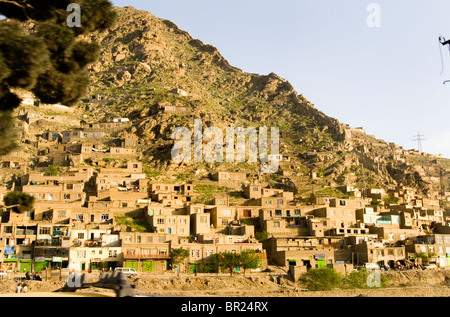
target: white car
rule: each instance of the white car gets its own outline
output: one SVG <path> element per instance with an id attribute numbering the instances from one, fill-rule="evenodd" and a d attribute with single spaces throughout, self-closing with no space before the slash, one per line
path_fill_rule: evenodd
<path id="1" fill-rule="evenodd" d="M 380 268 L 379 264 L 375 263 L 365 263 L 365 265 L 364 266 L 367 271 L 378 270 L 380 270 Z"/>
<path id="2" fill-rule="evenodd" d="M 8 278 L 8 274 L 5 270 L 1 269 L 0 270 L 0 277 L 1 279 L 5 279 Z"/>
<path id="3" fill-rule="evenodd" d="M 115 272 L 122 272 L 123 275 L 127 277 L 133 277 L 137 276 L 137 273 L 135 269 L 134 268 L 118 267 L 116 269 L 115 267 Z"/>
<path id="4" fill-rule="evenodd" d="M 437 268 L 438 267 L 434 264 L 428 264 L 430 265 L 426 265 L 422 268 L 425 270 L 436 270 Z"/>

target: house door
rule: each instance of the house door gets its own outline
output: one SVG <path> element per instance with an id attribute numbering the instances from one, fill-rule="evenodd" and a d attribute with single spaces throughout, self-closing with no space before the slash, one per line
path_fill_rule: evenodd
<path id="1" fill-rule="evenodd" d="M 304 259 L 302 260 L 304 267 L 305 265 L 308 271 L 311 267 L 312 267 L 310 261 L 310 259 Z"/>
<path id="2" fill-rule="evenodd" d="M 86 267 L 86 263 L 85 262 L 81 262 L 80 265 L 80 267 L 81 271 L 85 271 Z"/>
<path id="3" fill-rule="evenodd" d="M 145 272 L 151 272 L 155 271 L 155 262 L 153 261 L 143 261 L 142 264 L 142 270 Z"/>
<path id="4" fill-rule="evenodd" d="M 138 270 L 138 261 L 136 260 L 132 260 L 130 261 L 126 261 L 125 266 L 127 268 L 134 268 L 137 272 Z"/>
<path id="5" fill-rule="evenodd" d="M 168 228 L 168 233 L 171 234 L 172 232 L 171 228 Z"/>
<path id="6" fill-rule="evenodd" d="M 243 212 L 243 216 L 246 217 L 251 217 L 251 210 L 245 209 Z"/>
<path id="7" fill-rule="evenodd" d="M 319 258 L 320 259 L 316 259 L 317 264 L 317 268 L 325 268 L 325 259 Z"/>

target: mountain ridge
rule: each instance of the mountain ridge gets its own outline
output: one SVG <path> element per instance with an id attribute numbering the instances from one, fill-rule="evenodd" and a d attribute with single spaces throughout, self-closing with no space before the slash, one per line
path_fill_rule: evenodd
<path id="1" fill-rule="evenodd" d="M 175 126 L 193 127 L 193 118 L 202 119 L 206 125 L 213 125 L 223 128 L 230 126 L 276 126 L 280 128 L 282 154 L 293 158 L 293 162 L 283 167 L 279 177 L 271 175 L 263 179 L 270 183 L 279 185 L 285 175 L 294 174 L 291 179 L 297 189 L 303 186 L 334 186 L 366 182 L 371 186 L 412 186 L 428 193 L 445 190 L 450 187 L 448 172 L 450 160 L 427 154 L 407 151 L 396 144 L 377 139 L 342 123 L 319 110 L 293 87 L 288 81 L 273 73 L 265 75 L 248 73 L 230 64 L 217 48 L 192 37 L 188 32 L 180 29 L 174 22 L 154 17 L 150 12 L 138 10 L 131 6 L 117 9 L 118 14 L 117 24 L 108 30 L 94 33 L 87 38 L 102 45 L 100 60 L 90 67 L 92 85 L 89 94 L 105 96 L 103 102 L 94 102 L 88 97 L 79 106 L 85 113 L 84 120 L 95 121 L 110 120 L 115 117 L 128 117 L 134 122 L 129 132 L 136 133 L 143 143 L 139 148 L 140 158 L 153 169 L 173 174 L 183 173 L 193 176 L 204 175 L 217 170 L 247 170 L 245 164 L 174 164 L 169 155 L 174 142 L 169 135 Z M 161 110 L 166 106 L 190 108 L 189 115 L 177 113 L 170 114 Z M 185 92 L 186 97 L 173 92 L 178 89 Z M 261 180 L 261 175 L 254 175 L 256 179 Z M 257 170 L 253 168 L 247 169 L 252 173 Z M 315 172 L 319 178 L 310 177 Z M 365 168 L 367 175 L 361 172 Z"/>

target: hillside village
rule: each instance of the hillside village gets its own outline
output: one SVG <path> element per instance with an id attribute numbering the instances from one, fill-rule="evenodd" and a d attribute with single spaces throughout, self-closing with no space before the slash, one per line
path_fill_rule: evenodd
<path id="1" fill-rule="evenodd" d="M 434 263 L 439 267 L 450 267 L 450 228 L 444 203 L 450 201 L 450 192 L 441 192 L 432 197 L 423 196 L 416 189 L 403 186 L 388 190 L 381 188 L 358 188 L 353 183 L 333 189 L 338 195 L 311 195 L 307 200 L 299 198 L 288 186 L 277 188 L 267 186 L 243 172 L 218 171 L 201 180 L 162 182 L 151 180 L 140 159 L 140 139 L 133 132 L 132 122 L 127 118 L 115 118 L 108 122 L 80 120 L 70 114 L 78 110 L 58 105 L 40 105 L 30 96 L 25 96 L 18 112 L 16 125 L 22 142 L 17 150 L 0 158 L 1 176 L 0 199 L 12 191 L 21 191 L 35 197 L 34 210 L 17 214 L 8 206 L 1 206 L 0 255 L 2 268 L 9 272 L 38 271 L 55 268 L 78 272 L 113 269 L 121 266 L 134 268 L 140 272 L 164 272 L 172 270 L 170 252 L 174 247 L 189 250 L 189 257 L 181 270 L 188 272 L 215 272 L 209 257 L 216 253 L 255 250 L 262 260 L 261 267 L 252 271 L 261 271 L 276 265 L 297 274 L 312 268 L 332 267 L 342 273 L 370 262 L 394 269 L 419 267 L 427 263 Z M 289 156 L 282 154 L 281 169 L 289 165 Z M 60 116 L 65 124 L 57 124 Z M 234 188 L 228 191 L 216 189 Z"/>

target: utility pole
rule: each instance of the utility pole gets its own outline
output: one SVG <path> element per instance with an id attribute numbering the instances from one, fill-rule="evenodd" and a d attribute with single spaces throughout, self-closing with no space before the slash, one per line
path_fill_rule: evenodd
<path id="1" fill-rule="evenodd" d="M 423 138 L 424 136 L 425 135 L 421 135 L 418 131 L 418 134 L 414 136 L 416 138 L 412 140 L 418 142 L 418 148 L 419 152 L 422 152 L 422 141 L 423 141 L 427 140 Z"/>

